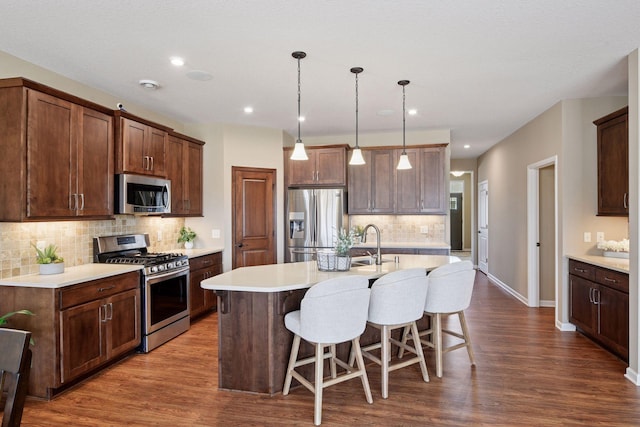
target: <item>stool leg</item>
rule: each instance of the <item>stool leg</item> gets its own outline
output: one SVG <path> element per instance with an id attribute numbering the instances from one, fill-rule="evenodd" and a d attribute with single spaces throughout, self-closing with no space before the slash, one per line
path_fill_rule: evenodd
<path id="1" fill-rule="evenodd" d="M 315 425 L 321 425 L 322 409 L 323 379 L 323 367 L 324 345 L 319 343 L 316 344 L 315 361 L 315 393 L 314 408 L 314 421 Z"/>
<path id="2" fill-rule="evenodd" d="M 410 327 L 404 327 L 403 330 L 401 342 L 406 345 L 407 340 L 409 335 Z M 398 353 L 398 358 L 402 358 L 404 353 L 404 348 L 400 346 Z"/>
<path id="3" fill-rule="evenodd" d="M 337 371 L 335 359 L 336 359 L 336 344 L 331 344 L 330 347 L 331 356 L 330 360 L 331 378 L 335 379 L 337 376 Z"/>
<path id="4" fill-rule="evenodd" d="M 475 359 L 473 350 L 471 344 L 470 336 L 469 334 L 465 316 L 463 311 L 458 312 L 458 313 L 461 326 L 469 357 L 471 365 L 475 365 Z"/>
<path id="5" fill-rule="evenodd" d="M 433 333 L 432 337 L 433 339 L 436 356 L 436 373 L 437 377 L 441 378 L 443 373 L 443 355 L 442 348 L 443 344 L 442 335 L 442 323 L 441 313 L 435 313 L 435 316 L 431 319 L 435 321 L 433 327 Z"/>
<path id="6" fill-rule="evenodd" d="M 420 340 L 413 340 L 415 349 L 418 356 L 420 360 L 419 362 L 424 382 L 429 382 L 428 372 L 425 359 L 424 354 Z M 417 323 L 413 322 L 410 327 L 411 328 L 411 332 L 413 336 L 418 336 L 418 332 Z"/>
<path id="7" fill-rule="evenodd" d="M 292 379 L 292 374 L 297 357 L 298 352 L 301 339 L 301 337 L 297 335 L 294 335 L 294 339 L 292 345 L 288 366 L 283 389 L 283 395 L 288 395 Z"/>
<path id="8" fill-rule="evenodd" d="M 388 398 L 388 380 L 389 374 L 390 352 L 391 348 L 389 338 L 390 331 L 388 326 L 384 325 L 383 324 L 381 332 L 381 372 L 382 392 L 382 396 L 384 399 Z"/>
<path id="9" fill-rule="evenodd" d="M 358 336 L 358 338 L 352 339 L 352 351 L 355 355 L 354 357 L 356 361 L 358 369 L 361 374 L 361 379 L 365 393 L 366 399 L 369 404 L 373 403 L 372 396 L 363 358 Z"/>

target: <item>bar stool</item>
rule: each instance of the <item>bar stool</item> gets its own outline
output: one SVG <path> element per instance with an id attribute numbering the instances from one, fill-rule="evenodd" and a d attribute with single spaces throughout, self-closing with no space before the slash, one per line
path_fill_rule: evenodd
<path id="1" fill-rule="evenodd" d="M 471 365 L 475 365 L 475 360 L 464 312 L 470 305 L 475 277 L 475 271 L 470 261 L 463 261 L 441 266 L 430 272 L 428 278 L 429 285 L 424 308 L 425 314 L 431 317 L 430 329 L 417 333 L 419 337 L 431 337 L 427 340 L 419 338 L 422 344 L 434 348 L 436 355 L 436 374 L 440 379 L 443 374 L 443 354 L 463 347 L 467 349 Z M 454 331 L 442 328 L 442 318 L 457 313 L 461 327 L 461 332 Z M 443 333 L 450 335 L 462 340 L 462 342 L 443 348 Z M 405 328 L 402 341 L 403 343 L 415 336 L 414 332 L 409 333 L 409 329 Z M 402 348 L 399 353 L 399 357 L 402 357 Z"/>
<path id="2" fill-rule="evenodd" d="M 316 426 L 321 423 L 322 409 L 322 396 L 324 388 L 357 377 L 361 378 L 367 402 L 373 402 L 358 337 L 365 331 L 370 294 L 367 279 L 363 277 L 347 276 L 327 280 L 312 286 L 306 293 L 301 303 L 300 310 L 288 313 L 284 318 L 286 328 L 295 334 L 292 346 L 282 394 L 287 396 L 293 377 L 297 380 L 315 395 L 314 408 L 314 422 Z M 357 369 L 337 358 L 336 351 L 336 344 L 349 341 L 352 343 L 352 351 L 357 362 Z M 301 338 L 315 345 L 315 356 L 297 360 Z M 313 384 L 294 369 L 306 365 L 315 362 L 315 378 Z M 331 379 L 324 379 L 323 367 L 325 358 L 330 360 Z M 337 365 L 347 371 L 337 376 Z M 326 346 L 331 350 L 325 354 Z"/>
<path id="3" fill-rule="evenodd" d="M 368 324 L 381 331 L 381 341 L 362 348 L 363 356 L 373 361 L 381 366 L 382 397 L 386 399 L 388 395 L 388 382 L 389 372 L 414 364 L 419 362 L 424 382 L 430 382 L 421 344 L 416 342 L 413 347 L 409 346 L 404 342 L 392 338 L 391 334 L 394 329 L 407 328 L 417 335 L 418 331 L 416 321 L 422 318 L 428 283 L 425 268 L 415 268 L 392 272 L 376 280 L 372 285 L 368 316 Z M 392 344 L 415 354 L 414 358 L 401 361 L 391 362 L 391 348 Z M 370 351 L 380 349 L 380 359 L 374 355 Z M 354 355 L 352 355 L 349 362 L 352 363 Z"/>

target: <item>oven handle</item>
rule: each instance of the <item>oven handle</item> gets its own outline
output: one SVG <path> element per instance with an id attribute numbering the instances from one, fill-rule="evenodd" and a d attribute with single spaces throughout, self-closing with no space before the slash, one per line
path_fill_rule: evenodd
<path id="1" fill-rule="evenodd" d="M 152 284 L 157 283 L 163 280 L 179 277 L 184 275 L 188 275 L 189 271 L 189 267 L 178 270 L 174 270 L 160 275 L 147 276 L 145 282 L 147 284 Z"/>

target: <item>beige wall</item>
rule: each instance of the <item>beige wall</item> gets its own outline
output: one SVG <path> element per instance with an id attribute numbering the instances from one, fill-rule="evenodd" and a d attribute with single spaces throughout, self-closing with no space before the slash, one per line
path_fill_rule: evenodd
<path id="1" fill-rule="evenodd" d="M 596 136 L 594 120 L 626 105 L 626 98 L 610 97 L 611 98 L 571 100 L 560 102 L 534 119 L 493 147 L 478 159 L 478 181 L 489 180 L 489 274 L 527 299 L 527 166 L 557 155 L 558 196 L 558 252 L 556 258 L 558 266 L 558 322 L 568 323 L 566 271 L 565 254 L 586 254 L 594 251 L 596 231 L 604 231 L 607 238 L 619 239 L 627 235 L 626 219 L 618 218 L 596 217 Z M 581 239 L 584 231 L 592 231 L 593 242 L 585 245 Z"/>

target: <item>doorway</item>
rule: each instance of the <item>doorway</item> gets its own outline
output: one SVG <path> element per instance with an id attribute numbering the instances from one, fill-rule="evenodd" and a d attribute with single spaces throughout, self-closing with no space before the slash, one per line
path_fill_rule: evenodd
<path id="1" fill-rule="evenodd" d="M 558 275 L 557 254 L 557 176 L 556 171 L 557 155 L 528 166 L 527 177 L 527 195 L 528 205 L 527 212 L 528 242 L 528 294 L 527 299 L 529 307 L 556 307 L 556 318 L 557 316 L 557 279 Z"/>
<path id="2" fill-rule="evenodd" d="M 276 170 L 270 169 L 239 167 L 233 166 L 232 171 L 232 204 L 233 208 L 232 221 L 232 268 L 270 264 L 274 264 L 276 260 L 275 220 L 276 194 L 275 190 Z"/>

